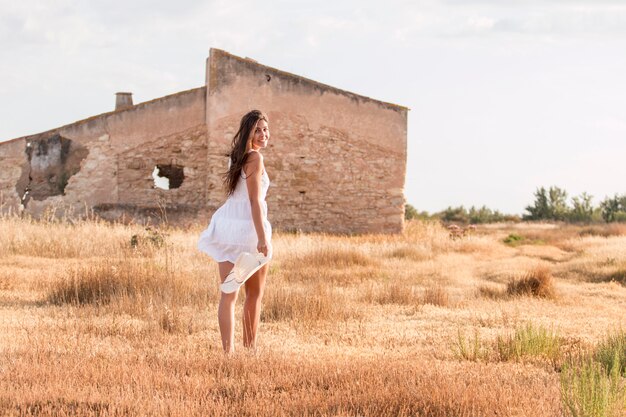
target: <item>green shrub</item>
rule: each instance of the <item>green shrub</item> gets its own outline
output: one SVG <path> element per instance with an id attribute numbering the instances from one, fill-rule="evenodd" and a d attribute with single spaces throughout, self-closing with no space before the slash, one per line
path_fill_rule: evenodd
<path id="1" fill-rule="evenodd" d="M 516 361 L 528 356 L 543 357 L 555 361 L 560 353 L 560 339 L 556 333 L 542 326 L 536 326 L 529 322 L 525 325 L 516 329 L 514 335 L 506 337 L 497 336 L 496 345 L 499 359 L 503 361 L 515 360 Z"/>
<path id="2" fill-rule="evenodd" d="M 613 367 L 618 366 L 618 373 L 624 377 L 626 377 L 626 331 L 621 331 L 615 334 L 610 335 L 602 342 L 598 346 L 594 358 L 606 368 L 609 373 L 614 372 Z"/>
<path id="3" fill-rule="evenodd" d="M 535 195 L 535 199 L 534 204 L 525 208 L 528 213 L 523 216 L 523 220 L 565 220 L 569 211 L 567 204 L 567 193 L 565 190 L 555 186 L 551 186 L 547 191 L 544 186 L 536 190 Z"/>
<path id="4" fill-rule="evenodd" d="M 457 207 L 449 207 L 442 211 L 434 214 L 433 216 L 438 218 L 442 221 L 446 223 L 475 224 L 480 224 L 502 222 L 518 222 L 521 220 L 517 215 L 503 214 L 496 210 L 492 210 L 484 206 L 477 208 L 474 206 L 470 207 L 469 211 L 463 206 L 459 206 Z"/>
<path id="5" fill-rule="evenodd" d="M 487 358 L 488 352 L 479 336 L 478 330 L 474 330 L 473 338 L 469 338 L 459 329 L 457 333 L 457 338 L 454 347 L 455 352 L 458 357 L 465 360 L 478 361 Z"/>
<path id="6" fill-rule="evenodd" d="M 504 243 L 512 246 L 516 246 L 518 245 L 524 241 L 524 237 L 517 234 L 511 233 L 503 240 Z"/>
<path id="7" fill-rule="evenodd" d="M 418 212 L 418 210 L 410 204 L 405 204 L 405 217 L 404 215 L 405 220 L 418 220 L 416 219 L 426 220 L 430 218 L 430 214 L 426 211 Z"/>
<path id="8" fill-rule="evenodd" d="M 411 205 L 409 204 L 405 204 L 405 220 L 410 220 L 416 218 L 417 218 L 418 214 L 417 210 Z"/>
<path id="9" fill-rule="evenodd" d="M 162 231 L 149 227 L 145 227 L 145 233 L 139 234 L 132 234 L 130 241 L 130 246 L 133 248 L 137 248 L 143 246 L 152 246 L 156 248 L 160 248 L 164 246 L 166 242 L 166 235 Z"/>
<path id="10" fill-rule="evenodd" d="M 589 223 L 593 221 L 594 217 L 594 212 L 595 210 L 592 204 L 593 197 L 585 192 L 583 192 L 580 196 L 572 197 L 572 207 L 567 216 L 568 221 L 572 222 L 585 223 Z"/>
<path id="11" fill-rule="evenodd" d="M 626 389 L 617 369 L 617 357 L 614 357 L 610 373 L 603 365 L 588 358 L 569 361 L 563 365 L 560 380 L 562 401 L 568 414 L 574 417 L 616 417 L 623 416 L 623 412 L 626 407 Z"/>
<path id="12" fill-rule="evenodd" d="M 565 190 L 555 186 L 552 186 L 547 189 L 543 187 L 538 188 L 534 193 L 535 199 L 532 205 L 527 206 L 525 209 L 527 213 L 522 216 L 523 220 L 566 221 L 574 223 L 587 223 L 598 222 L 603 220 L 608 223 L 613 222 L 626 222 L 626 194 L 621 196 L 616 194 L 614 197 L 606 197 L 598 206 L 594 207 L 592 203 L 593 197 L 585 192 L 571 199 L 571 204 L 568 204 L 567 199 L 568 194 Z"/>
<path id="13" fill-rule="evenodd" d="M 477 208 L 473 206 L 469 209 L 468 216 L 470 224 L 483 224 L 487 223 L 508 222 L 519 222 L 520 220 L 519 216 L 513 215 L 504 214 L 496 210 L 492 210 L 484 206 Z"/>
<path id="14" fill-rule="evenodd" d="M 454 223 L 469 224 L 469 216 L 467 210 L 462 206 L 457 207 L 449 207 L 442 211 L 435 214 L 442 222 L 449 223 Z"/>
<path id="15" fill-rule="evenodd" d="M 608 223 L 613 222 L 622 222 L 626 221 L 626 194 L 621 196 L 617 195 L 611 198 L 608 197 L 600 203 L 600 207 L 603 220 Z"/>

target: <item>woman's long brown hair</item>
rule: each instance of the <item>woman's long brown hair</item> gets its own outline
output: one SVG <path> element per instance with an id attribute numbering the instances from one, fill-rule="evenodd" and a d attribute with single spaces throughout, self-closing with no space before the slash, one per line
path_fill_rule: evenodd
<path id="1" fill-rule="evenodd" d="M 269 125 L 269 120 L 265 114 L 258 110 L 252 110 L 243 116 L 241 120 L 239 129 L 233 138 L 232 142 L 232 146 L 229 154 L 230 164 L 228 171 L 223 174 L 225 188 L 228 196 L 232 195 L 241 176 L 241 172 L 249 155 L 248 150 L 248 142 L 251 138 L 251 134 L 256 125 L 259 120 L 265 120 Z"/>

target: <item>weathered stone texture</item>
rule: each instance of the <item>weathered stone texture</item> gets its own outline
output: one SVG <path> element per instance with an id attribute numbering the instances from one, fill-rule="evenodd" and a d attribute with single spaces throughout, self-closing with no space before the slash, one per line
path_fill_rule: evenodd
<path id="1" fill-rule="evenodd" d="M 207 65 L 206 86 L 143 103 L 0 145 L 0 187 L 2 211 L 17 210 L 24 192 L 39 183 L 37 197 L 26 201 L 26 212 L 37 217 L 50 207 L 61 208 L 60 213 L 77 213 L 91 208 L 103 218 L 149 220 L 167 214 L 168 220 L 175 222 L 208 221 L 212 213 L 225 199 L 222 176 L 227 168 L 230 144 L 243 114 L 255 108 L 265 111 L 270 119 L 271 140 L 265 154 L 266 167 L 272 183 L 267 196 L 270 220 L 277 229 L 346 233 L 397 232 L 403 228 L 407 108 L 370 99 L 287 73 L 217 50 L 212 50 Z M 65 154 L 41 154 L 41 161 L 28 156 L 27 142 L 53 144 L 58 136 Z M 170 189 L 156 188 L 152 174 L 156 167 L 169 178 Z M 46 166 L 33 170 L 33 163 L 44 161 Z"/>
<path id="2" fill-rule="evenodd" d="M 290 134 L 295 135 L 298 146 L 293 146 L 294 142 L 280 137 L 273 141 L 273 145 L 266 158 L 268 170 L 276 186 L 268 198 L 272 219 L 276 225 L 286 229 L 299 229 L 304 231 L 327 230 L 342 233 L 355 233 L 375 231 L 400 231 L 403 224 L 398 221 L 404 201 L 401 189 L 392 190 L 385 187 L 389 177 L 401 175 L 404 167 L 396 162 L 403 156 L 376 145 L 363 146 L 346 132 L 322 126 L 315 132 L 308 126 L 296 125 Z M 288 118 L 275 115 L 281 126 L 290 126 Z"/>
<path id="3" fill-rule="evenodd" d="M 167 136 L 155 138 L 136 146 L 127 148 L 119 156 L 118 187 L 120 204 L 131 204 L 141 206 L 155 207 L 159 205 L 174 206 L 190 205 L 196 207 L 204 207 L 206 200 L 206 154 L 207 150 L 206 125 L 201 124 L 184 131 Z M 184 175 L 184 180 L 179 188 L 164 190 L 154 187 L 154 181 L 152 175 L 155 165 L 179 165 L 183 167 Z"/>
<path id="4" fill-rule="evenodd" d="M 226 170 L 229 144 L 242 114 L 251 109 L 258 108 L 267 112 L 270 119 L 271 136 L 265 160 L 272 185 L 268 194 L 269 218 L 278 229 L 313 231 L 329 231 L 341 233 L 398 232 L 403 228 L 404 199 L 403 192 L 406 166 L 406 108 L 376 101 L 349 93 L 267 67 L 218 51 L 213 51 L 208 64 L 207 84 L 207 122 L 209 133 L 210 183 L 218 183 L 217 173 Z M 224 196 L 219 187 L 208 192 L 209 201 L 215 204 Z"/>
<path id="5" fill-rule="evenodd" d="M 42 200 L 35 198 L 28 200 L 26 204 L 25 212 L 39 218 L 45 211 L 53 211 L 58 215 L 72 216 L 77 215 L 82 215 L 89 211 L 91 207 L 104 202 L 115 201 L 117 197 L 117 180 L 116 176 L 117 164 L 116 154 L 112 148 L 109 135 L 101 129 L 94 129 L 89 136 L 71 139 L 74 144 L 80 142 L 80 147 L 76 147 L 77 151 L 83 147 L 88 150 L 87 155 L 80 160 L 80 169 L 68 179 L 63 194 L 52 196 Z M 48 137 L 49 133 L 35 136 L 35 138 Z M 29 181 L 24 181 L 23 186 L 30 187 Z M 68 133 L 72 134 L 77 132 L 68 129 Z M 24 171 L 28 177 L 28 166 Z M 35 143 L 32 137 L 29 142 Z M 99 133 L 100 137 L 92 137 Z"/>
<path id="6" fill-rule="evenodd" d="M 110 135 L 105 133 L 90 142 L 89 153 L 86 158 L 82 161 L 80 171 L 69 180 L 65 193 L 65 202 L 74 206 L 81 211 L 88 207 L 92 207 L 98 204 L 114 201 L 118 198 L 117 165 L 117 159 L 115 150 L 112 145 Z"/>
<path id="7" fill-rule="evenodd" d="M 0 143 L 0 209 L 3 212 L 18 212 L 22 196 L 17 191 L 18 185 L 23 169 L 28 163 L 26 155 L 24 151 L 26 142 L 22 137 L 5 143 Z"/>
<path id="8" fill-rule="evenodd" d="M 192 128 L 205 122 L 204 114 L 205 110 L 205 88 L 201 87 L 140 104 L 126 110 L 110 113 L 107 118 L 107 128 L 112 140 L 112 146 L 120 152 L 133 148 L 144 146 L 146 142 L 153 142 L 156 138 L 169 137 Z"/>
<path id="9" fill-rule="evenodd" d="M 67 185 L 72 176 L 79 171 L 81 162 L 89 152 L 85 146 L 57 134 L 52 136 L 38 140 L 32 140 L 27 144 L 25 152 L 28 157 L 29 165 L 24 175 L 28 177 L 28 199 L 32 198 L 40 201 L 52 196 L 64 194 Z"/>

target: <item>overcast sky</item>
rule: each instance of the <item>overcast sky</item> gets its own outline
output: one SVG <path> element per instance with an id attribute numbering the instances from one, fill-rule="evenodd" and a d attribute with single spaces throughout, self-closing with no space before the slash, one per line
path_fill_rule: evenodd
<path id="1" fill-rule="evenodd" d="M 170 0 L 0 0 L 0 141 L 42 131 L 114 109 L 115 91 L 131 91 L 136 103 L 204 85 L 205 60 L 211 46 L 345 90 L 409 107 L 406 200 L 419 210 L 438 211 L 450 205 L 483 205 L 509 213 L 523 213 L 538 186 L 558 185 L 573 195 L 586 191 L 593 195 L 595 205 L 606 196 L 626 192 L 626 0 L 490 0 L 334 1 Z"/>

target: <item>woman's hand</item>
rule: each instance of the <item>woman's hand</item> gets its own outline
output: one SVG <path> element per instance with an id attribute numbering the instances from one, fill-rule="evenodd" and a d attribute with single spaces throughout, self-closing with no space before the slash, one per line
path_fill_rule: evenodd
<path id="1" fill-rule="evenodd" d="M 261 240 L 259 240 L 257 246 L 257 251 L 261 253 L 266 257 L 268 256 L 269 248 L 267 242 L 263 239 Z"/>

